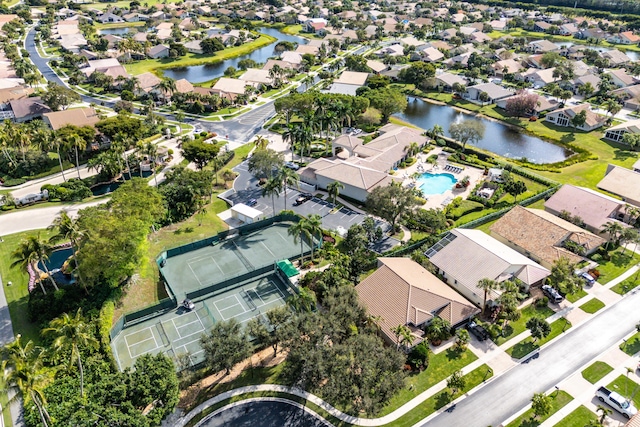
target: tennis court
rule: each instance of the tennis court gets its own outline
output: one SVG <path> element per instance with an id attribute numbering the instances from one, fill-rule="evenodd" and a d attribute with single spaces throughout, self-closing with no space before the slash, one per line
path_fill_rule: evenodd
<path id="1" fill-rule="evenodd" d="M 228 288 L 224 291 L 197 303 L 194 311 L 188 311 L 182 307 L 160 316 L 136 324 L 121 331 L 112 341 L 111 345 L 120 369 L 132 366 L 137 358 L 145 354 L 153 354 L 164 353 L 176 361 L 182 355 L 187 354 L 192 365 L 196 365 L 204 360 L 204 352 L 200 345 L 200 338 L 203 334 L 208 333 L 216 321 L 235 319 L 242 324 L 255 317 L 263 315 L 270 310 L 285 304 L 286 299 L 294 293 L 276 273 L 271 273 Z"/>
<path id="2" fill-rule="evenodd" d="M 295 242 L 293 237 L 287 233 L 289 224 L 274 224 L 274 225 L 258 230 L 244 236 L 237 236 L 209 246 L 166 259 L 161 269 L 162 274 L 174 293 L 179 299 L 186 294 L 251 272 L 258 269 L 272 264 L 277 260 L 295 257 L 301 253 L 300 243 Z M 303 241 L 303 247 L 305 252 L 311 249 L 307 241 Z"/>

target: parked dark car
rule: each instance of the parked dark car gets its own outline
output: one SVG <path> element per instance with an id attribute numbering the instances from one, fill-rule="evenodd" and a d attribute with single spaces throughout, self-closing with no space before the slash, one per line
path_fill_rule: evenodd
<path id="1" fill-rule="evenodd" d="M 586 283 L 586 285 L 591 286 L 595 284 L 595 280 L 593 276 L 592 275 L 586 272 L 578 271 L 577 270 L 576 275 L 579 277 L 583 279 Z"/>
<path id="2" fill-rule="evenodd" d="M 293 205 L 296 206 L 300 205 L 313 198 L 313 195 L 309 193 L 301 193 L 296 199 Z"/>
<path id="3" fill-rule="evenodd" d="M 246 205 L 252 207 L 257 205 L 257 201 L 254 197 L 246 202 Z"/>
<path id="4" fill-rule="evenodd" d="M 467 328 L 478 340 L 483 341 L 489 338 L 489 334 L 484 327 L 481 326 L 477 324 L 473 321 L 472 321 L 468 324 Z"/>
<path id="5" fill-rule="evenodd" d="M 560 294 L 557 290 L 552 287 L 548 285 L 543 285 L 541 288 L 543 293 L 548 297 L 550 301 L 554 303 L 558 303 L 562 302 L 564 298 Z"/>

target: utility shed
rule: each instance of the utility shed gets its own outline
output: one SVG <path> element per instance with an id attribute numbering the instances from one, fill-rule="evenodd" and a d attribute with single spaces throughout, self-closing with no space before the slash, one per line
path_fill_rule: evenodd
<path id="1" fill-rule="evenodd" d="M 249 224 L 254 222 L 259 219 L 259 217 L 263 215 L 263 212 L 259 210 L 246 205 L 241 203 L 239 203 L 231 207 L 232 218 L 236 219 L 244 223 Z"/>

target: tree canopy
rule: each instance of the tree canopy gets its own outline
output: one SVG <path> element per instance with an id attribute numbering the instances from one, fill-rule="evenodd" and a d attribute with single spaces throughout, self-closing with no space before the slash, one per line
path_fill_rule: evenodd
<path id="1" fill-rule="evenodd" d="M 419 195 L 415 189 L 404 187 L 398 183 L 393 182 L 386 186 L 377 187 L 367 196 L 366 204 L 372 214 L 377 215 L 391 223 L 392 229 L 395 229 L 396 224 L 401 215 L 409 215 L 419 204 Z"/>

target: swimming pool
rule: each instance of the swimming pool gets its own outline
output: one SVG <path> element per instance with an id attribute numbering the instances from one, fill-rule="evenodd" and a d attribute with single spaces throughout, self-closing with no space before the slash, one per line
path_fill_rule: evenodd
<path id="1" fill-rule="evenodd" d="M 439 173 L 435 174 L 427 173 L 423 173 L 420 178 L 417 179 L 416 187 L 420 189 L 424 195 L 432 195 L 443 194 L 445 191 L 450 190 L 457 181 L 453 174 L 445 173 Z"/>

